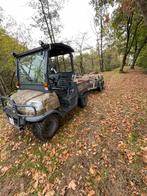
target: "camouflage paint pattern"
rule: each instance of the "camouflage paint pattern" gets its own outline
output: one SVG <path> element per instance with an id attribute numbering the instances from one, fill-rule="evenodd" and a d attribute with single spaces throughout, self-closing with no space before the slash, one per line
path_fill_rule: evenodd
<path id="1" fill-rule="evenodd" d="M 38 101 L 42 103 L 43 107 L 42 106 L 41 110 L 37 111 L 37 115 L 43 114 L 43 113 L 57 108 L 61 106 L 60 105 L 58 97 L 55 92 L 48 92 L 46 93 L 38 91 L 30 90 L 18 90 L 16 93 L 11 96 L 11 99 L 13 99 L 17 105 L 27 105 L 28 100 L 29 102 L 33 101 L 32 102 Z M 34 114 L 34 110 L 32 109 L 23 108 L 19 108 L 19 112 L 22 114 L 27 115 L 32 115 Z"/>
<path id="2" fill-rule="evenodd" d="M 28 105 L 27 102 L 33 102 L 38 101 L 42 103 L 43 107 L 38 111 L 37 110 L 37 115 L 43 114 L 44 113 L 50 110 L 56 109 L 60 107 L 60 105 L 58 97 L 56 93 L 54 92 L 49 92 L 45 93 L 40 91 L 28 90 L 19 90 L 11 96 L 11 99 L 13 99 L 17 105 Z M 89 74 L 84 76 L 76 77 L 74 80 L 75 83 L 76 81 L 79 92 L 85 92 L 91 89 L 97 88 L 97 83 L 99 80 L 103 80 L 103 76 L 99 74 Z M 27 115 L 34 115 L 34 111 L 32 107 L 32 109 L 23 108 L 19 108 L 19 112 L 22 114 Z"/>

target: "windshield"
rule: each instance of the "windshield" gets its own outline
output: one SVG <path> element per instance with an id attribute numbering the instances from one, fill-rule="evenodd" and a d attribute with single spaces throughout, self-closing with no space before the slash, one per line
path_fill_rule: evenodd
<path id="1" fill-rule="evenodd" d="M 45 81 L 45 77 L 46 61 L 46 54 L 48 54 L 44 51 L 40 51 L 23 57 L 20 57 L 18 60 L 19 75 L 20 83 L 25 84 L 30 84 L 34 83 L 34 84 L 38 83 L 40 84 L 44 82 Z"/>

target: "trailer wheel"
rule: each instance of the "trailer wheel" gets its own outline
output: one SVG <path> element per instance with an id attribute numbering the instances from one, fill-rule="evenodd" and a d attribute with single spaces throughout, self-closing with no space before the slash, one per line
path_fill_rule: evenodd
<path id="1" fill-rule="evenodd" d="M 102 85 L 102 89 L 105 89 L 104 81 L 103 79 Z"/>
<path id="2" fill-rule="evenodd" d="M 87 94 L 83 94 L 85 95 L 80 96 L 78 102 L 78 107 L 79 105 L 82 109 L 83 108 L 87 106 L 88 99 Z"/>
<path id="3" fill-rule="evenodd" d="M 43 141 L 45 141 L 53 137 L 55 134 L 59 126 L 59 120 L 57 115 L 53 115 L 53 114 L 47 117 L 47 118 L 40 122 L 35 123 L 33 126 L 33 133 L 35 136 L 37 138 Z"/>
<path id="4" fill-rule="evenodd" d="M 100 93 L 104 88 L 104 87 L 103 83 L 99 82 L 98 81 L 98 85 L 97 88 Z"/>

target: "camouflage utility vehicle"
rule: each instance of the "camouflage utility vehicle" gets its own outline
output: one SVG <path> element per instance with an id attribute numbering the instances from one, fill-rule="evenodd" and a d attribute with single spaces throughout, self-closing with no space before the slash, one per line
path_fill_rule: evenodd
<path id="1" fill-rule="evenodd" d="M 67 113 L 77 106 L 85 107 L 87 103 L 87 92 L 94 89 L 101 91 L 104 87 L 104 83 L 103 76 L 98 74 L 96 75 L 85 75 L 81 77 L 76 77 L 74 70 L 73 58 L 73 54 L 74 50 L 69 46 L 62 43 L 45 44 L 41 41 L 41 46 L 32 50 L 19 54 L 13 53 L 13 55 L 16 59 L 17 71 L 17 92 L 9 97 L 1 97 L 2 107 L 3 105 L 3 110 L 6 114 L 10 123 L 19 129 L 23 129 L 26 125 L 31 124 L 34 135 L 41 140 L 45 140 L 52 137 L 55 133 L 58 128 L 59 124 L 59 119 L 63 118 Z"/>

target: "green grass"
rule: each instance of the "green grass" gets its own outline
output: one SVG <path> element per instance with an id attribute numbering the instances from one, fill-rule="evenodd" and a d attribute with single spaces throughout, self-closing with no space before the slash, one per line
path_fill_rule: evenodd
<path id="1" fill-rule="evenodd" d="M 137 142 L 139 136 L 136 130 L 134 130 L 129 134 L 128 139 L 128 144 L 133 145 Z"/>
<path id="2" fill-rule="evenodd" d="M 48 176 L 48 179 L 50 183 L 54 183 L 55 179 L 58 177 L 59 178 L 62 174 L 62 169 L 58 168 L 56 168 L 56 169 L 53 173 Z"/>
<path id="3" fill-rule="evenodd" d="M 131 166 L 132 172 L 131 178 L 134 183 L 139 187 L 140 193 L 142 192 L 146 192 L 147 190 L 147 188 L 144 182 L 143 183 L 143 179 L 140 173 L 140 172 L 144 165 L 142 159 L 142 157 L 140 156 L 136 156 L 134 161 L 133 162 Z"/>

